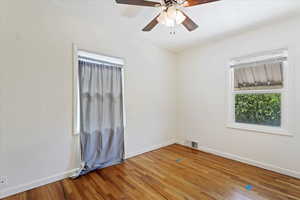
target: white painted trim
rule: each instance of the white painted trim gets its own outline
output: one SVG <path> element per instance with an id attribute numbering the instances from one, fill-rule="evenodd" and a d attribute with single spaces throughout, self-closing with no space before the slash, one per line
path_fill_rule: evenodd
<path id="1" fill-rule="evenodd" d="M 261 168 L 272 171 L 282 174 L 286 175 L 300 179 L 300 172 L 295 171 L 283 168 L 269 164 L 261 162 L 246 158 L 236 155 L 224 152 L 219 151 L 214 149 L 202 146 L 198 146 L 198 150 L 209 153 L 226 158 L 244 163 Z M 181 143 L 182 145 L 187 146 L 185 145 Z"/>
<path id="2" fill-rule="evenodd" d="M 76 45 L 74 43 L 73 46 L 73 133 L 74 135 L 78 135 L 80 134 L 79 125 L 79 120 L 81 119 L 78 119 L 80 115 L 77 114 L 81 111 L 79 111 L 79 106 L 78 90 L 79 86 L 78 79 L 78 49 Z"/>
<path id="3" fill-rule="evenodd" d="M 283 58 L 284 58 L 288 57 L 288 49 L 286 48 L 282 48 L 284 49 L 279 49 L 270 51 L 266 51 L 252 54 L 250 55 L 240 57 L 231 59 L 230 65 L 232 66 L 235 65 L 239 65 L 241 64 L 254 62 L 266 60 L 270 59 Z"/>
<path id="4" fill-rule="evenodd" d="M 234 68 L 229 68 L 229 72 L 228 76 L 229 76 L 228 99 L 227 121 L 226 128 L 234 128 L 242 130 L 254 131 L 259 133 L 267 133 L 275 135 L 284 136 L 294 136 L 290 131 L 290 126 L 289 122 L 290 116 L 290 108 L 288 102 L 289 89 L 289 85 L 287 80 L 290 78 L 289 71 L 291 70 L 287 60 L 283 62 L 283 89 L 257 90 L 252 90 L 234 91 Z M 256 125 L 237 123 L 235 122 L 234 101 L 234 95 L 237 94 L 244 94 L 253 93 L 281 93 L 281 127 L 271 127 Z M 277 50 L 273 51 L 281 55 L 288 56 L 288 53 L 286 49 L 285 50 Z M 276 53 L 272 53 L 274 54 L 268 56 L 272 56 L 276 55 Z M 264 55 L 265 59 L 268 55 Z M 277 52 L 283 51 L 280 53 Z"/>
<path id="5" fill-rule="evenodd" d="M 0 199 L 13 195 L 19 193 L 35 188 L 55 182 L 66 178 L 75 173 L 78 169 L 76 169 L 78 168 L 63 172 L 47 177 L 36 180 L 29 183 L 19 185 L 4 189 L 5 190 L 0 191 Z"/>
<path id="6" fill-rule="evenodd" d="M 5 189 L 4 190 L 0 191 L 0 199 L 3 198 L 19 193 L 35 188 L 52 183 L 66 178 L 71 177 L 79 170 L 81 169 L 77 168 L 64 172 L 60 173 L 47 177 L 33 181 L 29 183 L 23 184 Z M 177 139 L 172 139 L 168 141 L 157 145 L 156 145 L 134 152 L 127 153 L 125 156 L 126 159 L 142 154 L 148 152 L 176 143 Z"/>
<path id="7" fill-rule="evenodd" d="M 264 90 L 266 89 L 262 90 L 236 90 L 238 91 L 233 90 L 232 93 L 235 94 L 266 94 L 266 93 L 270 94 L 277 93 L 281 93 L 286 92 L 286 89 L 284 88 L 282 89 L 274 89 Z"/>
<path id="8" fill-rule="evenodd" d="M 256 125 L 251 125 L 239 123 L 228 123 L 226 127 L 228 128 L 244 130 L 255 132 L 264 133 L 268 134 L 277 135 L 293 137 L 293 134 L 284 129 L 280 128 L 276 128 L 268 126 Z"/>
<path id="9" fill-rule="evenodd" d="M 165 142 L 157 145 L 154 145 L 150 147 L 145 148 L 135 152 L 132 152 L 126 153 L 125 158 L 126 159 L 137 156 L 141 154 L 155 150 L 163 147 L 171 145 L 177 143 L 177 140 L 176 139 L 172 139 L 170 140 Z"/>
<path id="10" fill-rule="evenodd" d="M 124 66 L 121 70 L 122 76 L 121 74 L 122 82 L 122 102 L 123 106 L 122 104 L 123 110 L 123 120 L 124 132 L 124 136 L 126 133 L 126 126 L 127 122 L 126 113 L 125 98 L 125 71 Z"/>
<path id="11" fill-rule="evenodd" d="M 102 54 L 93 53 L 83 50 L 78 50 L 78 55 L 83 57 L 92 58 L 96 60 L 104 61 L 107 62 L 117 64 L 122 66 L 122 68 L 125 64 L 125 63 L 124 59 L 111 56 L 102 55 Z"/>

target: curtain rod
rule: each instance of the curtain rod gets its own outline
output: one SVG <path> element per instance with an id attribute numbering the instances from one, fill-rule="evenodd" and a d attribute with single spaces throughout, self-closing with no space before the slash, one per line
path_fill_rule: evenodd
<path id="1" fill-rule="evenodd" d="M 123 67 L 123 65 L 116 63 L 110 62 L 99 60 L 94 59 L 92 58 L 80 56 L 78 56 L 78 60 L 81 61 L 95 64 L 99 64 L 110 65 L 110 67 L 124 68 Z"/>
<path id="2" fill-rule="evenodd" d="M 78 56 L 97 61 L 101 61 L 101 62 L 103 61 L 108 63 L 121 65 L 124 66 L 125 64 L 124 59 L 115 57 L 109 56 L 93 53 L 87 51 L 81 50 L 78 51 Z"/>

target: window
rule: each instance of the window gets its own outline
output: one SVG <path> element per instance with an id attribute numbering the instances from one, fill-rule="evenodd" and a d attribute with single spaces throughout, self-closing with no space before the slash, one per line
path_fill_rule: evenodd
<path id="1" fill-rule="evenodd" d="M 229 127 L 243 129 L 254 130 L 254 131 L 283 134 L 287 135 L 286 127 L 287 115 L 286 100 L 287 96 L 286 94 L 287 88 L 286 84 L 287 52 L 282 50 L 262 55 L 243 58 L 232 60 L 230 71 L 230 81 L 231 85 L 230 90 L 230 108 Z"/>
<path id="2" fill-rule="evenodd" d="M 278 127 L 282 126 L 281 125 L 281 93 L 264 93 L 262 94 L 235 94 L 235 122 L 240 123 L 263 125 Z"/>
<path id="3" fill-rule="evenodd" d="M 78 82 L 79 74 L 79 61 L 87 61 L 90 63 L 109 63 L 117 66 L 121 68 L 122 74 L 122 90 L 124 90 L 124 70 L 123 66 L 125 65 L 125 61 L 121 58 L 114 57 L 98 54 L 97 54 L 82 50 L 80 50 L 75 46 L 77 45 L 73 45 L 73 96 L 73 134 L 75 135 L 79 135 L 80 133 L 80 106 L 79 85 L 79 80 Z M 123 119 L 124 127 L 126 122 L 125 110 L 123 106 Z M 124 103 L 124 95 L 121 96 L 123 96 L 123 100 L 122 100 Z M 124 94 L 124 91 L 122 91 L 122 94 Z"/>

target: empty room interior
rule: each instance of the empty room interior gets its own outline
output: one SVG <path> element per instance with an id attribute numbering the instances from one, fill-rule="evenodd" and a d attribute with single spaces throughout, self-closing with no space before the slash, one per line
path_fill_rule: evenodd
<path id="1" fill-rule="evenodd" d="M 300 0 L 0 0 L 0 189 L 0 199 L 7 200 L 300 200 Z"/>

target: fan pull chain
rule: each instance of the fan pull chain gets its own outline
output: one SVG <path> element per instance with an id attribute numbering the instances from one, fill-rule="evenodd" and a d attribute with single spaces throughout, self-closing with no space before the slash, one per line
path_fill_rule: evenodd
<path id="1" fill-rule="evenodd" d="M 170 35 L 175 35 L 176 34 L 175 27 L 176 26 L 174 26 L 170 28 Z"/>

